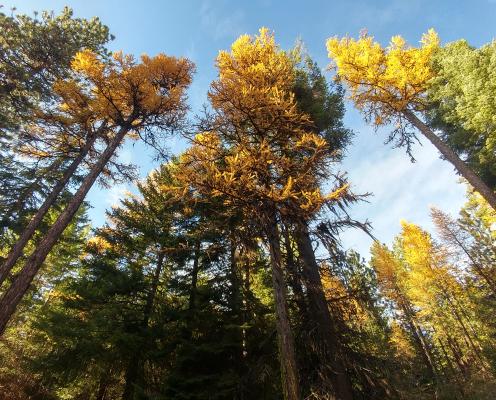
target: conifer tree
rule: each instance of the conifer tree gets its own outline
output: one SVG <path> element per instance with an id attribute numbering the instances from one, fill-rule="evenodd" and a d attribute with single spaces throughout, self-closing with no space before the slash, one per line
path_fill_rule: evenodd
<path id="1" fill-rule="evenodd" d="M 330 194 L 322 194 L 319 184 L 329 176 L 328 169 L 332 154 L 325 139 L 315 132 L 310 117 L 299 110 L 294 92 L 296 71 L 294 59 L 277 47 L 272 36 L 266 29 L 262 29 L 257 37 L 242 36 L 232 46 L 231 52 L 221 52 L 218 57 L 219 79 L 213 82 L 209 94 L 214 114 L 206 132 L 196 135 L 193 146 L 181 157 L 183 179 L 210 196 L 224 196 L 226 204 L 242 208 L 255 217 L 266 238 L 272 261 L 274 292 L 280 342 L 282 376 L 286 398 L 298 398 L 299 394 L 297 370 L 292 331 L 289 322 L 286 301 L 286 285 L 284 280 L 279 226 L 282 221 L 293 215 L 299 219 L 302 230 L 300 251 L 304 249 L 307 282 L 312 304 L 312 315 L 319 332 L 319 345 L 333 358 L 331 370 L 333 390 L 338 398 L 351 398 L 351 389 L 340 360 L 334 352 L 335 343 L 326 342 L 332 334 L 332 324 L 325 299 L 306 226 L 306 222 L 326 203 L 336 201 L 346 194 L 348 185 L 339 179 Z M 326 375 L 325 367 L 321 372 Z"/>
<path id="2" fill-rule="evenodd" d="M 57 85 L 65 100 L 60 107 L 71 116 L 78 115 L 83 111 L 78 99 L 82 97 L 84 110 L 90 110 L 95 121 L 101 121 L 100 125 L 104 126 L 109 122 L 113 129 L 106 131 L 107 144 L 105 149 L 92 164 L 89 171 L 71 200 L 26 262 L 20 273 L 1 299 L 0 332 L 5 329 L 6 324 L 39 268 L 64 229 L 70 222 L 90 189 L 125 138 L 131 132 L 142 135 L 144 142 L 156 143 L 154 128 L 159 128 L 167 131 L 178 127 L 182 120 L 186 109 L 184 102 L 184 91 L 191 81 L 192 64 L 187 59 L 178 59 L 161 54 L 155 57 L 142 56 L 142 62 L 138 65 L 131 56 L 125 56 L 120 53 L 115 54 L 112 61 L 100 60 L 94 52 L 87 50 L 77 54 L 71 65 L 75 73 L 80 75 L 81 81 L 72 80 L 60 81 Z M 9 270 L 14 262 L 10 261 L 4 269 Z"/>
<path id="3" fill-rule="evenodd" d="M 427 94 L 429 104 L 428 117 L 429 124 L 435 128 L 439 129 L 440 137 L 454 149 L 460 156 L 482 179 L 493 191 L 496 187 L 496 158 L 494 116 L 496 112 L 496 105 L 492 97 L 496 83 L 494 71 L 496 67 L 495 60 L 496 44 L 495 40 L 478 48 L 471 47 L 466 40 L 459 40 L 442 46 L 434 55 L 431 68 L 435 71 L 435 77 L 430 83 Z"/>
<path id="4" fill-rule="evenodd" d="M 496 210 L 496 196 L 494 192 L 469 165 L 424 122 L 417 116 L 418 112 L 425 115 L 430 106 L 427 96 L 432 80 L 437 78 L 436 71 L 432 65 L 434 57 L 439 48 L 439 38 L 432 28 L 422 37 L 421 46 L 417 48 L 408 46 L 402 36 L 394 36 L 388 47 L 384 48 L 366 33 L 357 40 L 350 38 L 339 39 L 335 37 L 327 40 L 327 49 L 337 71 L 337 77 L 346 83 L 350 90 L 350 97 L 361 112 L 365 115 L 365 119 L 377 127 L 393 123 L 395 128 L 388 138 L 387 142 L 396 141 L 397 147 L 406 147 L 407 152 L 412 158 L 411 147 L 416 139 L 415 133 L 409 130 L 409 125 L 419 130 L 437 149 L 444 158 L 453 164 L 455 170 Z"/>

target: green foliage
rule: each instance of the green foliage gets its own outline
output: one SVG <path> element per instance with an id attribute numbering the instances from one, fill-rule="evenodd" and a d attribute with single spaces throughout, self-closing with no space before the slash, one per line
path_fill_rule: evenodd
<path id="1" fill-rule="evenodd" d="M 10 16 L 0 13 L 0 29 L 3 33 L 0 37 L 0 131 L 17 125 L 28 115 L 29 111 L 41 101 L 50 101 L 54 96 L 52 85 L 56 79 L 67 77 L 70 68 L 70 64 L 75 54 L 83 49 L 90 49 L 102 54 L 108 54 L 104 46 L 111 38 L 108 28 L 96 17 L 90 20 L 74 18 L 72 10 L 66 7 L 59 16 L 49 12 L 43 12 L 40 17 L 32 17 L 25 15 L 16 15 Z"/>
<path id="2" fill-rule="evenodd" d="M 50 157 L 46 160 L 30 160 L 19 156 L 19 149 L 23 143 L 21 127 L 29 125 L 33 121 L 34 111 L 40 105 L 50 105 L 57 96 L 53 89 L 53 85 L 56 80 L 68 77 L 70 72 L 70 64 L 75 54 L 83 49 L 91 49 L 103 55 L 108 54 L 104 46 L 111 38 L 107 27 L 96 18 L 90 20 L 74 18 L 71 9 L 65 8 L 59 16 L 45 11 L 39 16 L 32 17 L 25 15 L 7 15 L 0 12 L 0 77 L 0 236 L 7 234 L 4 230 L 8 225 L 11 230 L 17 231 L 25 225 L 32 214 L 38 207 L 55 180 L 59 178 L 57 171 L 64 164 L 64 160 Z"/>
<path id="3" fill-rule="evenodd" d="M 473 48 L 464 40 L 459 40 L 443 47 L 438 50 L 433 60 L 433 66 L 436 76 L 433 80 L 428 92 L 430 103 L 430 116 L 434 127 L 441 128 L 440 134 L 447 143 L 460 154 L 473 169 L 492 189 L 496 189 L 496 102 L 494 96 L 496 89 L 496 42 L 489 43 L 479 48 Z"/>
<path id="4" fill-rule="evenodd" d="M 303 398 L 322 399 L 319 377 L 331 365 L 319 365 L 324 341 L 316 332 L 315 283 L 322 298 L 320 314 L 329 312 L 335 351 L 330 356 L 340 359 L 356 400 L 462 399 L 489 400 L 495 391 L 496 357 L 496 281 L 496 214 L 477 194 L 470 192 L 457 220 L 433 209 L 439 240 L 414 224 L 403 223 L 403 229 L 390 247 L 375 242 L 369 264 L 357 252 L 342 250 L 338 236 L 345 227 L 370 228 L 350 218 L 347 207 L 361 199 L 349 191 L 345 176 L 328 168 L 342 160 L 353 133 L 344 126 L 344 91 L 338 83 L 328 83 L 316 63 L 298 47 L 288 53 L 279 49 L 269 31 L 263 28 L 257 40 L 244 36 L 218 58 L 220 73 L 210 92 L 214 112 L 202 121 L 207 131 L 196 136 L 194 145 L 183 155 L 161 165 L 136 185 L 138 194 L 128 194 L 107 213 L 107 223 L 91 233 L 84 204 L 49 255 L 0 342 L 0 400 L 56 399 L 63 400 L 208 400 L 283 399 L 279 350 L 270 252 L 281 247 L 283 302 L 295 340 L 297 366 Z M 162 111 L 168 82 L 156 82 L 157 77 L 184 70 L 171 57 L 143 58 L 145 69 L 117 56 L 113 61 L 114 71 L 106 73 L 108 30 L 98 19 L 76 19 L 68 7 L 59 15 L 44 13 L 39 17 L 0 15 L 0 181 L 0 260 L 5 256 L 90 131 L 85 126 L 65 124 L 53 83 L 59 81 L 67 108 L 75 96 L 69 78 L 71 61 L 78 50 L 88 50 L 78 57 L 79 68 L 100 90 L 78 92 L 98 99 L 93 106 L 112 104 L 104 90 L 120 99 L 123 81 L 141 88 L 124 102 L 123 111 L 133 113 L 137 101 L 147 126 L 140 132 L 151 145 L 161 147 L 153 134 L 157 121 L 172 124 L 186 112 L 181 88 L 179 113 L 171 117 Z M 411 72 L 404 61 L 411 52 L 420 64 L 417 81 L 402 87 L 424 112 L 424 89 L 428 86 L 430 123 L 491 187 L 496 187 L 495 150 L 496 80 L 494 42 L 475 50 L 462 40 L 438 49 L 434 32 L 427 52 L 406 49 L 401 38 L 394 39 L 388 81 L 398 84 Z M 71 186 L 92 163 L 115 129 L 113 125 L 104 133 L 43 220 L 25 249 L 26 255 L 32 252 L 72 197 Z M 104 172 L 103 184 L 132 176 L 132 168 L 112 161 Z M 59 149 L 26 161 L 17 146 L 30 140 L 42 150 Z M 304 254 L 298 222 L 308 226 L 309 254 Z M 329 197 L 321 196 L 320 190 L 331 179 L 338 190 Z M 393 119 L 387 107 L 377 114 L 376 126 Z M 353 56 L 368 69 L 372 65 L 358 46 Z M 277 233 L 267 245 L 267 221 L 277 226 Z M 361 40 L 372 56 L 378 50 L 365 35 Z M 15 282 L 21 263 L 17 263 L 6 283 Z M 193 65 L 183 59 L 187 85 Z M 47 111 L 44 123 L 33 118 L 40 109 Z M 435 53 L 432 71 L 425 72 L 431 53 Z M 201 185 L 222 181 L 215 191 Z M 372 73 L 383 74 L 383 58 Z M 59 136 L 76 140 L 72 147 Z M 300 196 L 307 197 L 308 203 L 294 202 Z M 259 223 L 269 212 L 275 218 Z M 369 116 L 382 109 L 371 107 Z"/>
<path id="5" fill-rule="evenodd" d="M 327 142 L 337 161 L 343 157 L 346 147 L 350 144 L 352 136 L 352 132 L 343 125 L 344 110 L 344 90 L 340 85 L 335 83 L 329 84 L 325 78 L 316 62 L 307 55 L 304 55 L 303 60 L 298 63 L 296 70 L 296 76 L 293 88 L 299 109 L 310 116 L 315 129 Z M 296 52 L 300 53 L 297 47 Z M 298 59 L 303 56 L 298 55 Z"/>

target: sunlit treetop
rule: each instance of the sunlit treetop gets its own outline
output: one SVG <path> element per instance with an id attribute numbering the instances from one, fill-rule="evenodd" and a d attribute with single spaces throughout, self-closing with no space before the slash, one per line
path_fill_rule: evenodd
<path id="1" fill-rule="evenodd" d="M 258 36 L 242 35 L 232 44 L 231 51 L 220 51 L 216 63 L 219 73 L 219 79 L 213 83 L 209 94 L 213 107 L 226 107 L 225 97 L 222 93 L 232 90 L 240 90 L 240 99 L 248 105 L 254 94 L 269 101 L 280 97 L 279 90 L 287 90 L 286 96 L 290 97 L 290 91 L 295 75 L 293 60 L 275 43 L 274 35 L 266 28 L 261 28 Z"/>
<path id="2" fill-rule="evenodd" d="M 284 215 L 310 215 L 318 211 L 326 202 L 338 199 L 348 191 L 345 183 L 337 183 L 329 195 L 320 190 L 321 181 L 331 178 L 328 172 L 331 154 L 325 139 L 316 133 L 310 117 L 298 109 L 293 89 L 296 75 L 296 60 L 287 52 L 282 51 L 275 42 L 274 35 L 263 27 L 257 36 L 244 35 L 234 42 L 230 51 L 222 51 L 217 58 L 218 78 L 212 83 L 209 95 L 213 110 L 213 120 L 209 130 L 197 134 L 192 145 L 181 157 L 180 180 L 190 183 L 200 190 L 222 198 L 226 204 L 250 208 L 252 214 L 270 207 L 275 207 Z"/>
<path id="3" fill-rule="evenodd" d="M 434 54 L 439 47 L 439 39 L 437 33 L 431 28 L 427 33 L 422 36 L 420 47 L 409 46 L 401 36 L 394 36 L 387 47 L 382 47 L 379 43 L 375 42 L 373 37 L 365 33 L 360 36 L 358 40 L 347 37 L 340 39 L 336 37 L 328 39 L 327 44 L 328 54 L 332 61 L 331 67 L 337 68 L 337 78 L 346 83 L 350 92 L 350 97 L 358 109 L 364 113 L 367 119 L 377 126 L 394 122 L 398 117 L 400 113 L 406 110 L 423 110 L 426 105 L 425 93 L 434 74 L 431 65 L 431 60 Z"/>
<path id="4" fill-rule="evenodd" d="M 160 54 L 154 57 L 143 55 L 138 63 L 131 55 L 124 55 L 120 52 L 114 53 L 112 57 L 101 56 L 90 50 L 84 50 L 76 53 L 71 63 L 71 72 L 68 78 L 55 80 L 53 87 L 55 100 L 35 109 L 28 124 L 23 125 L 18 135 L 18 145 L 19 153 L 35 159 L 48 160 L 60 157 L 71 157 L 78 153 L 93 140 L 107 139 L 119 129 L 124 129 L 128 138 L 140 139 L 163 154 L 164 147 L 162 137 L 182 126 L 187 109 L 186 98 L 186 90 L 191 82 L 194 66 L 189 60 Z M 132 174 L 131 168 L 120 164 L 118 168 L 121 174 L 129 178 Z M 90 148 L 90 155 L 96 154 Z"/>
<path id="5" fill-rule="evenodd" d="M 295 135 L 299 135 L 301 130 L 308 130 L 312 124 L 308 116 L 298 111 L 294 94 L 292 90 L 295 78 L 295 60 L 275 43 L 274 35 L 267 28 L 261 28 L 257 36 L 243 35 L 234 42 L 230 51 L 221 51 L 218 56 L 216 62 L 219 73 L 218 79 L 211 84 L 209 96 L 212 106 L 218 114 L 222 114 L 223 120 L 229 119 L 230 131 L 237 126 L 249 122 L 251 139 L 258 142 L 262 139 L 271 140 L 280 137 L 285 141 L 289 130 L 296 130 Z M 232 133 L 226 129 L 221 132 L 226 140 L 240 140 L 237 136 L 231 137 Z"/>
<path id="6" fill-rule="evenodd" d="M 432 268 L 434 263 L 435 254 L 434 253 L 434 248 L 432 240 L 429 234 L 422 230 L 418 225 L 404 221 L 401 221 L 402 231 L 399 237 L 403 258 L 406 263 L 411 266 L 418 266 L 426 268 Z"/>
<path id="7" fill-rule="evenodd" d="M 371 248 L 371 264 L 376 272 L 379 286 L 385 295 L 399 303 L 402 301 L 405 290 L 404 282 L 406 272 L 405 267 L 390 249 L 385 245 L 375 241 Z"/>
<path id="8" fill-rule="evenodd" d="M 61 111 L 76 119 L 87 118 L 106 120 L 120 125 L 125 124 L 132 125 L 135 129 L 144 128 L 150 125 L 165 127 L 173 126 L 183 117 L 186 110 L 185 99 L 185 90 L 191 82 L 194 66 L 189 60 L 160 54 L 154 57 L 143 55 L 139 64 L 132 56 L 117 52 L 109 59 L 103 59 L 90 50 L 85 50 L 76 54 L 72 63 L 72 68 L 75 74 L 73 79 L 56 82 L 55 89 L 62 99 Z"/>

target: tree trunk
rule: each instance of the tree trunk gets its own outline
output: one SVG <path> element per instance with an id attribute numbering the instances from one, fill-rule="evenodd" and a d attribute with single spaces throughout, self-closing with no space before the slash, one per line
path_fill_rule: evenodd
<path id="1" fill-rule="evenodd" d="M 153 308 L 160 278 L 163 267 L 165 255 L 162 249 L 160 249 L 158 255 L 157 260 L 157 264 L 155 269 L 151 287 L 151 289 L 147 297 L 147 301 L 144 308 L 144 316 L 142 326 L 147 329 L 149 321 Z"/>
<path id="2" fill-rule="evenodd" d="M 25 247 L 33 236 L 41 223 L 44 217 L 50 209 L 55 203 L 57 198 L 70 180 L 81 163 L 93 146 L 99 134 L 95 131 L 87 140 L 84 146 L 76 157 L 65 171 L 61 178 L 56 184 L 39 209 L 29 222 L 12 248 L 5 260 L 0 267 L 0 287 L 17 261 L 22 255 Z"/>
<path id="3" fill-rule="evenodd" d="M 17 199 L 5 213 L 2 222 L 2 226 L 8 226 L 10 220 L 15 213 L 20 214 L 29 198 L 32 197 L 36 190 L 40 190 L 41 186 L 41 182 L 45 179 L 47 175 L 51 175 L 54 171 L 58 170 L 63 163 L 63 158 L 58 158 L 51 164 L 25 188 L 21 190 Z"/>
<path id="4" fill-rule="evenodd" d="M 88 192 L 96 180 L 123 140 L 129 129 L 128 127 L 122 127 L 116 134 L 98 160 L 93 166 L 64 210 L 59 216 L 55 222 L 45 235 L 44 239 L 39 243 L 33 253 L 27 260 L 17 277 L 5 293 L 0 302 L 0 336 L 2 335 L 8 322 L 39 269 L 49 253 L 58 240 L 65 229 L 69 225 L 79 208 Z"/>
<path id="5" fill-rule="evenodd" d="M 323 388 L 331 384 L 336 400 L 351 400 L 353 397 L 351 383 L 347 375 L 345 366 L 339 352 L 339 346 L 337 340 L 337 333 L 336 328 L 331 316 L 326 298 L 319 271 L 319 267 L 316 261 L 312 245 L 307 226 L 305 221 L 298 221 L 295 225 L 295 237 L 303 267 L 303 274 L 309 302 L 310 317 L 314 324 L 317 335 L 316 340 L 316 345 L 321 365 L 322 380 Z"/>
<path id="6" fill-rule="evenodd" d="M 453 355 L 456 363 L 464 379 L 466 379 L 468 374 L 468 368 L 464 361 L 463 360 L 463 355 L 460 347 L 457 341 L 450 336 L 447 337 L 448 344 Z"/>
<path id="7" fill-rule="evenodd" d="M 243 286 L 242 309 L 242 322 L 243 326 L 242 333 L 242 346 L 243 356 L 245 359 L 248 355 L 247 340 L 248 333 L 246 327 L 246 323 L 251 320 L 251 313 L 249 308 L 251 295 L 250 278 L 250 264 L 248 260 L 243 264 L 245 275 L 242 277 L 243 281 Z"/>
<path id="8" fill-rule="evenodd" d="M 487 202 L 496 211 L 496 195 L 482 180 L 479 176 L 475 174 L 469 166 L 463 161 L 459 157 L 450 147 L 446 144 L 423 122 L 411 111 L 403 111 L 404 115 L 411 124 L 421 131 L 422 134 L 435 146 L 445 159 L 452 163 L 456 170 Z"/>
<path id="9" fill-rule="evenodd" d="M 134 354 L 130 360 L 125 374 L 125 385 L 124 390 L 122 396 L 122 400 L 135 400 L 135 390 L 138 385 L 139 387 L 139 378 L 140 372 L 143 368 L 142 358 L 138 354 Z"/>
<path id="10" fill-rule="evenodd" d="M 453 303 L 448 299 L 449 302 L 456 320 L 461 327 L 464 333 L 464 339 L 468 347 L 472 349 L 477 357 L 481 363 L 482 369 L 485 369 L 485 361 L 481 354 L 481 350 L 482 350 L 479 346 L 475 344 L 460 314 Z"/>
<path id="11" fill-rule="evenodd" d="M 445 359 L 451 372 L 453 377 L 457 384 L 457 387 L 460 392 L 462 396 L 461 398 L 463 399 L 465 395 L 463 388 L 464 385 L 459 381 L 459 375 L 454 366 L 450 356 L 449 355 L 446 348 L 441 339 L 438 339 L 439 344 L 442 351 Z"/>
<path id="12" fill-rule="evenodd" d="M 192 275 L 191 282 L 189 301 L 189 307 L 188 307 L 190 311 L 194 309 L 196 305 L 197 284 L 199 268 L 199 263 L 201 243 L 200 241 L 196 241 L 195 246 L 194 253 L 193 266 L 191 274 Z"/>
<path id="13" fill-rule="evenodd" d="M 279 233 L 275 216 L 271 216 L 265 220 L 265 230 L 269 245 L 275 306 L 276 318 L 276 325 L 278 336 L 281 371 L 282 384 L 285 400 L 300 400 L 299 380 L 294 347 L 294 340 L 290 325 L 286 301 L 286 288 L 282 266 L 282 262 Z"/>
<path id="14" fill-rule="evenodd" d="M 240 273 L 242 250 L 236 242 L 234 234 L 231 233 L 230 241 L 230 267 L 229 276 L 231 291 L 229 300 L 232 319 L 231 323 L 237 326 L 231 329 L 232 338 L 236 346 L 236 350 L 234 350 L 236 368 L 239 368 L 239 373 L 244 373 L 241 369 L 245 352 L 245 330 L 243 326 L 244 322 L 244 311 L 242 295 L 242 272 Z"/>
<path id="15" fill-rule="evenodd" d="M 239 274 L 238 269 L 239 250 L 233 237 L 230 240 L 230 274 L 231 294 L 230 303 L 232 314 L 239 319 L 241 310 L 241 291 Z"/>
<path id="16" fill-rule="evenodd" d="M 293 249 L 291 243 L 290 235 L 288 229 L 290 228 L 286 226 L 283 229 L 284 245 L 286 256 L 286 266 L 288 270 L 290 278 L 289 282 L 294 294 L 296 303 L 303 319 L 307 315 L 307 311 L 304 296 L 303 290 L 297 266 Z"/>

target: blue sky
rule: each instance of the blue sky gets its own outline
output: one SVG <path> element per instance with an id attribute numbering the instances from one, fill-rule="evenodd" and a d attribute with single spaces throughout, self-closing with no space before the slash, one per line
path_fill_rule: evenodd
<path id="1" fill-rule="evenodd" d="M 206 93 L 210 83 L 216 76 L 214 61 L 219 49 L 227 49 L 238 36 L 245 33 L 255 34 L 262 25 L 275 31 L 277 40 L 283 48 L 290 48 L 297 38 L 301 38 L 312 57 L 324 68 L 328 63 L 324 40 L 335 35 L 357 35 L 363 27 L 385 45 L 392 35 L 401 34 L 411 43 L 417 43 L 422 33 L 432 26 L 437 30 L 444 43 L 465 37 L 473 46 L 480 46 L 496 37 L 496 0 L 348 0 L 294 1 L 254 0 L 248 1 L 204 0 L 161 1 L 155 0 L 132 1 L 126 0 L 20 0 L 16 1 L 2 1 L 4 12 L 14 5 L 19 12 L 31 13 L 35 10 L 53 10 L 58 13 L 65 4 L 73 8 L 76 16 L 83 17 L 98 16 L 117 38 L 110 45 L 111 49 L 139 55 L 145 53 L 152 55 L 161 52 L 178 56 L 187 56 L 196 63 L 197 72 L 188 97 L 194 114 L 206 100 Z M 412 164 L 403 151 L 383 144 L 386 132 L 375 132 L 363 123 L 361 116 L 348 103 L 345 122 L 356 134 L 341 169 L 347 172 L 356 192 L 372 192 L 369 202 L 354 206 L 350 213 L 356 218 L 371 220 L 376 238 L 388 244 L 399 229 L 399 219 L 406 219 L 430 230 L 429 207 L 434 205 L 455 215 L 463 203 L 465 188 L 460 184 L 450 164 L 439 159 L 435 149 L 425 141 L 415 148 L 416 163 Z M 126 186 L 116 186 L 106 191 L 96 187 L 91 191 L 88 199 L 93 207 L 89 214 L 96 225 L 103 223 L 105 209 L 116 203 L 126 190 Z M 140 176 L 145 176 L 154 166 L 150 151 L 138 144 L 128 144 L 121 150 L 121 159 L 140 165 Z M 348 231 L 343 234 L 344 246 L 357 248 L 365 257 L 371 240 L 358 231 Z M 178 152 L 186 146 L 180 138 L 173 138 L 168 145 L 172 152 Z"/>

